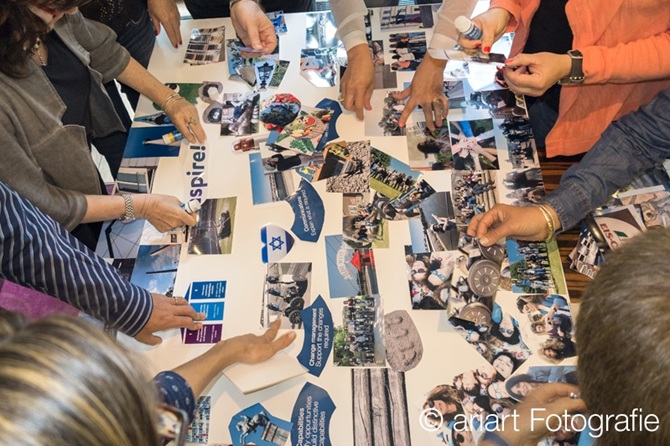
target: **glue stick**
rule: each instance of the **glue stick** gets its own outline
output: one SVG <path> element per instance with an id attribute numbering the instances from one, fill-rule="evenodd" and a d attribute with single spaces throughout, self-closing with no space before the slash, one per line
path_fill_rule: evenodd
<path id="1" fill-rule="evenodd" d="M 464 16 L 460 16 L 455 19 L 454 24 L 458 31 L 462 33 L 467 39 L 472 40 L 478 40 L 482 38 L 483 33 L 471 20 Z"/>
<path id="2" fill-rule="evenodd" d="M 200 210 L 201 208 L 201 204 L 199 200 L 195 199 L 192 199 L 188 201 L 188 202 L 180 204 L 180 207 L 185 210 L 188 214 L 192 214 Z"/>

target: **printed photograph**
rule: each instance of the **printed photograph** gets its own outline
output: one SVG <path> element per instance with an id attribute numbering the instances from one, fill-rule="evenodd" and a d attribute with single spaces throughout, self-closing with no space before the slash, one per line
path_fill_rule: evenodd
<path id="1" fill-rule="evenodd" d="M 290 329 L 301 328 L 303 320 L 300 313 L 304 307 L 309 306 L 312 300 L 310 290 L 312 264 L 308 263 L 268 263 L 263 292 L 260 322 L 262 328 L 267 328 L 277 319 L 281 319 L 281 328 Z"/>
<path id="2" fill-rule="evenodd" d="M 389 244 L 388 221 L 382 218 L 374 202 L 374 194 L 367 192 L 363 193 L 343 193 L 343 240 L 353 248 L 388 248 Z"/>
<path id="3" fill-rule="evenodd" d="M 190 229 L 190 235 L 188 243 L 188 253 L 192 255 L 211 255 L 230 254 L 232 250 L 233 234 L 237 197 L 215 199 L 211 198 L 204 201 L 201 208 L 197 213 L 197 222 L 195 226 Z"/>
<path id="4" fill-rule="evenodd" d="M 334 326 L 333 343 L 333 360 L 335 366 L 360 367 L 383 367 L 385 363 L 385 351 L 383 337 L 383 312 L 380 295 L 361 295 L 337 301 L 336 305 L 342 305 L 342 326 Z"/>

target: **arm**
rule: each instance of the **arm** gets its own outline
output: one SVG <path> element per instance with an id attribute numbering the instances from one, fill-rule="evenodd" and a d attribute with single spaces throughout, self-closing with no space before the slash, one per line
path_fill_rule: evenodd
<path id="1" fill-rule="evenodd" d="M 342 105 L 348 110 L 354 110 L 358 119 L 363 120 L 363 109 L 371 110 L 370 98 L 374 87 L 374 67 L 366 38 L 364 18 L 367 12 L 364 2 L 360 0 L 351 1 L 341 0 L 331 0 L 330 5 L 337 28 L 337 36 L 342 40 L 347 52 L 348 65 L 341 82 Z"/>
<path id="2" fill-rule="evenodd" d="M 295 332 L 289 332 L 276 339 L 280 324 L 280 320 L 276 320 L 266 332 L 260 336 L 248 334 L 227 339 L 215 344 L 212 348 L 202 355 L 172 370 L 185 379 L 196 396 L 200 395 L 213 379 L 226 368 L 237 362 L 248 363 L 256 363 L 264 361 L 270 358 L 279 351 L 287 347 L 295 338 Z"/>
<path id="3" fill-rule="evenodd" d="M 550 193 L 542 200 L 554 221 L 556 229 L 568 229 L 576 225 L 581 219 L 608 200 L 612 193 L 629 184 L 635 176 L 670 156 L 670 90 L 664 90 L 645 106 L 610 125 L 601 138 L 579 163 L 569 168 L 563 176 L 559 187 Z M 481 238 L 484 244 L 488 245 L 505 236 L 528 240 L 544 240 L 547 236 L 547 226 L 540 210 L 534 207 L 522 208 L 499 204 L 486 213 L 473 217 L 467 232 Z"/>
<path id="4" fill-rule="evenodd" d="M 150 296 L 149 292 L 124 280 L 113 267 L 91 252 L 52 219 L 43 214 L 34 206 L 4 184 L 0 182 L 0 201 L 2 208 L 0 215 L 0 247 L 2 254 L 0 276 L 12 281 L 58 298 L 130 336 L 145 334 L 139 340 L 143 342 L 152 341 L 156 344 L 156 339 L 147 339 L 150 330 L 156 331 L 179 326 L 198 328 L 193 321 L 197 315 L 190 305 L 179 309 L 174 304 L 172 312 L 155 303 L 158 299 L 167 300 L 163 295 Z M 189 319 L 174 319 L 178 316 Z"/>

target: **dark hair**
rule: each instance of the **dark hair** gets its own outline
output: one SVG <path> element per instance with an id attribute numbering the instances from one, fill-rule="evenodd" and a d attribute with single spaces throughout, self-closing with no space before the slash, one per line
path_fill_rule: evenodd
<path id="1" fill-rule="evenodd" d="M 47 24 L 29 9 L 31 3 L 42 5 L 58 11 L 62 11 L 85 4 L 89 0 L 36 0 L 32 2 L 25 0 L 4 0 L 0 4 L 0 72 L 14 78 L 27 77 L 27 69 L 32 49 L 49 31 Z"/>
<path id="2" fill-rule="evenodd" d="M 529 383 L 541 383 L 543 382 L 536 381 L 531 375 L 527 374 L 521 374 L 510 377 L 505 383 L 505 387 L 509 395 L 513 398 L 519 401 L 523 400 L 524 396 L 513 391 L 512 388 L 516 385 L 522 382 Z"/>
<path id="3" fill-rule="evenodd" d="M 607 261 L 583 294 L 576 326 L 577 336 L 580 340 L 578 374 L 581 395 L 592 414 L 611 414 L 630 413 L 635 408 L 642 408 L 645 414 L 660 414 L 659 429 L 653 433 L 644 429 L 628 432 L 604 431 L 597 443 L 626 446 L 643 445 L 670 445 L 670 418 L 665 416 L 670 398 L 670 389 L 667 384 L 670 379 L 670 303 L 667 280 L 670 275 L 670 264 L 667 260 L 670 253 L 670 230 L 656 229 L 637 236 L 608 256 Z M 612 389 L 630 389 L 617 392 Z"/>
<path id="4" fill-rule="evenodd" d="M 513 322 L 513 333 L 508 338 L 500 332 L 500 323 L 493 323 L 490 331 L 490 335 L 493 336 L 501 341 L 511 345 L 515 345 L 519 344 L 521 340 L 520 331 L 517 325 Z"/>
<path id="5" fill-rule="evenodd" d="M 516 358 L 511 352 L 506 351 L 502 351 L 495 354 L 490 362 L 492 365 L 495 360 L 501 357 L 507 357 L 511 360 L 512 364 L 512 372 L 514 372 L 518 367 L 520 365 L 518 360 Z M 500 375 L 499 373 L 498 371 L 498 375 Z"/>

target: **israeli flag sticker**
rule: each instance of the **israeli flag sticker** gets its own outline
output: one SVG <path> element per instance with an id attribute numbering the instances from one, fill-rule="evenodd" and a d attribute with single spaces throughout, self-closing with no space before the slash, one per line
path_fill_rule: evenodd
<path id="1" fill-rule="evenodd" d="M 282 228 L 273 224 L 269 224 L 261 228 L 261 240 L 263 244 L 261 255 L 263 263 L 276 262 L 282 259 L 292 248 L 294 244 L 294 239 L 292 235 Z"/>

